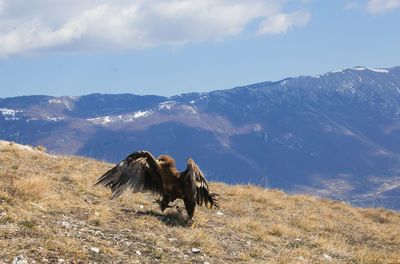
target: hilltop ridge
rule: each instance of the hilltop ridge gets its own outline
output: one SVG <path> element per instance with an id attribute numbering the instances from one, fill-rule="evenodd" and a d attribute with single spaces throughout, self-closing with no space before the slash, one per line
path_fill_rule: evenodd
<path id="1" fill-rule="evenodd" d="M 367 209 L 355 208 L 345 203 L 303 195 L 287 195 L 283 191 L 252 186 L 229 185 L 210 181 L 210 189 L 220 194 L 221 208 L 217 210 L 197 209 L 198 226 L 191 228 L 184 227 L 185 214 L 181 216 L 175 208 L 167 209 L 165 213 L 161 213 L 151 194 L 126 194 L 115 200 L 109 200 L 110 193 L 108 189 L 92 186 L 98 177 L 113 165 L 82 157 L 47 155 L 39 150 L 31 151 L 15 143 L 3 142 L 0 146 L 0 263 L 11 263 L 14 258 L 21 254 L 30 263 L 223 263 L 400 263 L 400 215 L 393 211 L 382 209 Z"/>

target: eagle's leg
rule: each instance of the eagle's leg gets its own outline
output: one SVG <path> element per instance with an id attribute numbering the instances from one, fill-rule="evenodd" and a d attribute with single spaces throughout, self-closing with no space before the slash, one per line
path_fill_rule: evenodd
<path id="1" fill-rule="evenodd" d="M 164 198 L 161 203 L 161 211 L 163 211 L 168 207 L 173 207 L 168 205 L 169 203 L 169 199 L 166 199 Z"/>
<path id="2" fill-rule="evenodd" d="M 170 200 L 168 196 L 164 195 L 161 201 L 159 198 L 157 198 L 155 199 L 155 203 L 158 203 L 160 205 L 160 209 L 162 212 L 167 208 L 169 208 L 173 206 L 169 206 L 169 204 Z"/>
<path id="3" fill-rule="evenodd" d="M 195 200 L 191 199 L 184 199 L 185 208 L 186 208 L 189 217 L 188 221 L 188 225 L 192 227 L 196 224 L 196 220 L 194 219 L 195 207 Z"/>

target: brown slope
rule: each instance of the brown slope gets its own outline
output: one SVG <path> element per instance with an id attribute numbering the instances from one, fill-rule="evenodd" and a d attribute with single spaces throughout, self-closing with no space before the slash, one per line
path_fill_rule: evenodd
<path id="1" fill-rule="evenodd" d="M 400 215 L 392 211 L 355 208 L 339 202 L 302 195 L 290 196 L 278 190 L 267 190 L 252 186 L 230 186 L 219 183 L 211 183 L 211 188 L 221 194 L 221 211 L 211 211 L 200 208 L 197 214 L 198 226 L 191 229 L 184 227 L 184 218 L 174 209 L 168 209 L 164 215 L 153 202 L 153 196 L 146 194 L 127 194 L 114 201 L 109 200 L 110 193 L 104 188 L 91 187 L 97 178 L 112 165 L 81 157 L 51 156 L 18 148 L 17 144 L 0 146 L 0 262 L 9 263 L 18 255 L 22 254 L 30 263 L 54 263 L 62 259 L 67 263 L 136 263 L 227 263 L 399 263 L 400 256 Z M 200 249 L 201 253 L 192 253 L 193 248 Z"/>

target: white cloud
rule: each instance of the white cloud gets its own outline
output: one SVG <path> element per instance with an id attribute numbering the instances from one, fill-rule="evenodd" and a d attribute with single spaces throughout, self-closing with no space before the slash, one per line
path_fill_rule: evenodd
<path id="1" fill-rule="evenodd" d="M 304 25 L 308 22 L 310 15 L 307 11 L 294 11 L 290 13 L 283 13 L 287 0 L 115 0 L 111 2 L 106 0 L 37 0 L 33 1 L 17 0 L 0 0 L 0 53 L 0 57 L 9 56 L 15 54 L 34 54 L 50 52 L 61 52 L 66 53 L 138 49 L 161 45 L 182 45 L 187 43 L 222 40 L 228 37 L 241 34 L 249 23 L 261 19 L 257 35 L 285 33 L 290 27 Z"/>
<path id="2" fill-rule="evenodd" d="M 78 39 L 86 31 L 85 26 L 76 21 L 70 21 L 61 27 L 55 30 L 50 29 L 39 21 L 34 20 L 21 24 L 18 28 L 10 30 L 9 32 L 0 36 L 0 45 L 1 49 L 0 54 L 9 54 L 18 53 L 24 50 L 35 50 L 48 47 L 60 45 L 64 45 L 71 42 L 75 39 Z"/>
<path id="3" fill-rule="evenodd" d="M 377 14 L 381 14 L 385 13 L 390 10 L 398 8 L 400 8 L 400 0 L 369 0 L 369 1 L 367 4 L 367 10 L 371 13 Z"/>
<path id="4" fill-rule="evenodd" d="M 310 18 L 310 13 L 306 11 L 297 11 L 292 13 L 288 14 L 281 13 L 274 15 L 268 17 L 262 21 L 259 29 L 257 33 L 260 35 L 267 34 L 275 34 L 284 33 L 290 28 L 297 25 L 298 26 L 306 25 Z"/>

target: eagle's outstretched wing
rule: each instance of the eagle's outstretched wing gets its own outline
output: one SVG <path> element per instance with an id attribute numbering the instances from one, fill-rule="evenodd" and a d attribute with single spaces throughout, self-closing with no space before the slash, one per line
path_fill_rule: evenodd
<path id="1" fill-rule="evenodd" d="M 198 206 L 202 206 L 204 203 L 208 209 L 214 207 L 218 208 L 219 204 L 216 198 L 217 194 L 209 192 L 208 184 L 203 174 L 199 168 L 192 159 L 188 159 L 187 162 L 188 163 L 186 171 L 185 179 L 187 183 L 191 188 L 192 193 L 194 194 L 194 198 Z"/>
<path id="2" fill-rule="evenodd" d="M 157 172 L 157 164 L 155 159 L 148 151 L 137 151 L 126 158 L 113 168 L 108 171 L 98 179 L 98 181 L 95 185 L 101 184 L 107 187 L 110 187 L 112 192 L 112 199 L 117 198 L 130 188 L 134 192 L 145 191 L 147 190 L 162 194 L 163 192 L 163 188 L 161 176 Z"/>

